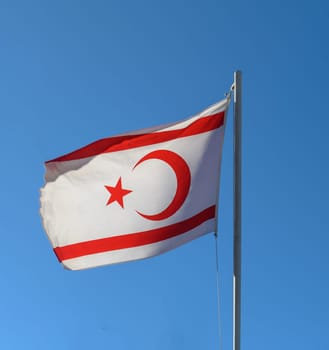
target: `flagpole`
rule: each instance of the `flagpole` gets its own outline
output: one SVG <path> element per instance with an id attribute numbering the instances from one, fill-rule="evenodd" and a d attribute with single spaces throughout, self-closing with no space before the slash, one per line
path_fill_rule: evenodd
<path id="1" fill-rule="evenodd" d="M 240 350 L 240 340 L 241 318 L 241 127 L 242 111 L 241 109 L 242 75 L 241 71 L 235 71 L 234 74 L 234 229 L 233 268 L 233 350 Z"/>

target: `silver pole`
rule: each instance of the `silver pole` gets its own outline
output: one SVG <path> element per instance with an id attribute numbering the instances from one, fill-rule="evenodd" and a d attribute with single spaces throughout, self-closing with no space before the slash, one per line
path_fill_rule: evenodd
<path id="1" fill-rule="evenodd" d="M 241 124 L 242 112 L 241 108 L 242 76 L 241 70 L 234 72 L 234 248 L 233 257 L 234 261 L 233 266 L 233 350 L 240 350 L 240 340 L 241 318 Z"/>

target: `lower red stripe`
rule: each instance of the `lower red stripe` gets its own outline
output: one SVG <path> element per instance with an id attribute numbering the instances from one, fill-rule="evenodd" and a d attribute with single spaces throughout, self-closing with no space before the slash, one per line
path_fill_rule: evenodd
<path id="1" fill-rule="evenodd" d="M 163 227 L 146 231 L 99 239 L 54 248 L 54 251 L 59 261 L 70 259 L 93 254 L 106 252 L 116 250 L 136 247 L 159 242 L 185 233 L 200 225 L 204 222 L 215 217 L 216 210 L 216 206 L 212 206 L 190 218 L 178 223 Z"/>

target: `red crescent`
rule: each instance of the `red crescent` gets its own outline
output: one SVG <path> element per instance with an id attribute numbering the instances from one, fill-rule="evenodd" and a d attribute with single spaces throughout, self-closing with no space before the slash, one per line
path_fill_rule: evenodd
<path id="1" fill-rule="evenodd" d="M 165 219 L 171 216 L 178 211 L 183 204 L 188 194 L 191 182 L 191 177 L 190 170 L 185 160 L 180 156 L 176 153 L 166 150 L 157 150 L 149 153 L 142 158 L 135 164 L 134 169 L 143 162 L 147 160 L 153 159 L 157 159 L 161 160 L 165 162 L 172 168 L 175 173 L 177 181 L 177 186 L 175 195 L 172 201 L 168 206 L 168 207 L 161 212 L 157 214 L 151 215 L 144 214 L 137 211 L 138 214 L 147 219 L 156 221 Z"/>

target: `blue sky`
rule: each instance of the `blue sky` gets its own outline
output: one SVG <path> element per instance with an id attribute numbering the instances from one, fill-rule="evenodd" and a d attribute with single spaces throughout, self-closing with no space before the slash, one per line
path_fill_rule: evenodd
<path id="1" fill-rule="evenodd" d="M 328 37 L 329 7 L 326 1 L 172 1 L 32 1 L 2 1 L 0 5 L 0 113 L 1 117 L 0 140 L 2 153 L 0 214 L 2 247 L 0 257 L 1 292 L 0 307 L 0 349 L 117 349 L 218 349 L 215 260 L 214 238 L 211 234 L 166 254 L 152 259 L 77 272 L 64 271 L 54 256 L 39 217 L 39 188 L 43 185 L 44 161 L 66 153 L 97 139 L 123 132 L 184 119 L 223 97 L 232 83 L 234 69 L 243 70 L 243 244 L 242 349 L 328 349 L 329 280 L 328 169 L 328 102 L 329 60 Z M 221 314 L 223 350 L 232 348 L 232 112 L 231 108 L 226 134 L 222 172 L 219 230 Z"/>

